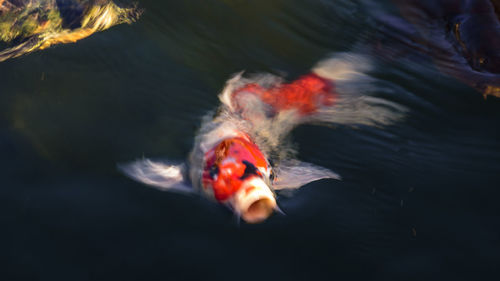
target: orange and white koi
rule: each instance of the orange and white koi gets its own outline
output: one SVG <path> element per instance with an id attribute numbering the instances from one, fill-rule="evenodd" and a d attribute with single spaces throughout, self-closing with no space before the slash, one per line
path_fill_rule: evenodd
<path id="1" fill-rule="evenodd" d="M 197 191 L 212 199 L 229 207 L 239 216 L 249 223 L 261 222 L 266 219 L 277 209 L 276 191 L 284 189 L 293 189 L 320 179 L 341 179 L 338 175 L 330 170 L 294 159 L 281 152 L 283 137 L 298 124 L 311 121 L 346 123 L 352 122 L 370 124 L 372 115 L 388 117 L 391 113 L 377 114 L 364 114 L 348 110 L 355 107 L 344 105 L 354 100 L 337 91 L 337 87 L 342 89 L 354 82 L 359 83 L 367 77 L 360 71 L 367 69 L 367 61 L 347 55 L 342 55 L 321 63 L 310 73 L 290 83 L 284 83 L 279 77 L 268 75 L 244 78 L 239 74 L 229 80 L 220 97 L 222 104 L 216 116 L 211 116 L 203 122 L 187 164 L 177 165 L 144 159 L 120 167 L 126 174 L 141 182 L 165 190 Z M 360 119 L 352 118 L 358 114 L 362 114 Z M 333 112 L 341 117 L 330 116 Z M 270 158 L 276 158 L 273 165 Z M 383 122 L 385 118 L 377 121 Z"/>

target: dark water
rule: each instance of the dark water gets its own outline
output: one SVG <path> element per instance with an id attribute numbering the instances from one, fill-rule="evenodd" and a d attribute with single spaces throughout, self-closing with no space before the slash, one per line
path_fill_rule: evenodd
<path id="1" fill-rule="evenodd" d="M 189 0 L 183 1 L 140 1 L 146 12 L 135 25 L 120 25 L 73 44 L 58 46 L 0 64 L 0 228 L 0 280 L 182 280 L 186 279 L 249 280 L 451 280 L 497 279 L 500 244 L 500 99 L 485 99 L 466 83 L 440 71 L 434 59 L 409 38 L 397 20 L 403 20 L 393 2 L 276 0 L 270 1 Z M 354 51 L 369 54 L 377 64 L 371 75 L 384 82 L 384 93 L 373 93 L 410 109 L 405 119 L 387 127 L 301 126 L 292 133 L 300 159 L 330 168 L 343 176 L 343 181 L 321 181 L 304 186 L 293 196 L 278 199 L 287 216 L 276 215 L 261 225 L 237 224 L 228 210 L 200 198 L 160 192 L 127 179 L 116 170 L 116 164 L 145 156 L 183 160 L 189 152 L 201 117 L 218 106 L 217 95 L 230 75 L 241 70 L 276 73 L 291 79 L 305 73 L 320 59 L 339 51 Z"/>

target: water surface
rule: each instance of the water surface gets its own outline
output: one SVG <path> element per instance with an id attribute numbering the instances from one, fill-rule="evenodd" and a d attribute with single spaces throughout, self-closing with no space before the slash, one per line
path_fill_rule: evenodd
<path id="1" fill-rule="evenodd" d="M 420 47 L 398 23 L 407 20 L 391 1 L 319 1 L 292 0 L 252 1 L 140 1 L 145 13 L 136 24 L 117 26 L 73 44 L 61 45 L 0 63 L 0 170 L 1 274 L 4 280 L 129 280 L 232 279 L 323 280 L 368 278 L 372 280 L 442 280 L 471 279 L 496 274 L 499 248 L 500 101 L 491 96 L 486 99 L 466 81 L 441 70 L 434 57 Z M 307 72 L 315 63 L 332 53 L 348 51 L 368 54 L 377 65 L 371 75 L 380 81 L 373 94 L 410 109 L 404 119 L 385 127 L 301 126 L 291 134 L 301 160 L 321 165 L 341 174 L 343 181 L 326 180 L 306 185 L 292 197 L 278 198 L 286 216 L 277 215 L 260 225 L 238 224 L 227 210 L 200 198 L 160 192 L 125 178 L 115 165 L 144 156 L 183 160 L 189 152 L 202 116 L 219 105 L 217 96 L 227 79 L 237 71 L 274 73 L 292 79 Z"/>

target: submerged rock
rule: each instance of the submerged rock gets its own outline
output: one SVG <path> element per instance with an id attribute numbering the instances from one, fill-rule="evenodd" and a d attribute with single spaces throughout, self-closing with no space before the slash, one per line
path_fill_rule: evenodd
<path id="1" fill-rule="evenodd" d="M 437 66 L 442 72 L 455 77 L 481 92 L 485 97 L 490 96 L 500 97 L 500 0 L 467 0 L 463 1 L 449 0 L 393 0 L 406 20 L 414 26 L 417 32 L 414 41 L 425 47 L 421 49 L 433 57 Z"/>
<path id="2" fill-rule="evenodd" d="M 0 0 L 0 40 L 11 46 L 6 49 L 0 51 L 0 62 L 10 58 L 14 58 L 33 51 L 46 48 L 54 44 L 67 43 L 72 43 L 89 36 L 96 32 L 104 30 L 121 23 L 131 23 L 137 20 L 141 13 L 135 4 L 129 7 L 121 7 L 110 0 Z"/>

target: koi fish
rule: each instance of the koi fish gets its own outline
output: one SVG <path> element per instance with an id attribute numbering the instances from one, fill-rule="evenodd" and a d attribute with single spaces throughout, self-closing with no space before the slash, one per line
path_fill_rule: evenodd
<path id="1" fill-rule="evenodd" d="M 324 122 L 370 124 L 380 124 L 396 118 L 395 110 L 387 110 L 388 101 L 369 104 L 367 97 L 352 95 L 345 89 L 358 87 L 369 79 L 361 72 L 369 68 L 369 60 L 347 54 L 341 54 L 317 65 L 312 72 L 288 83 L 273 75 L 261 75 L 245 78 L 239 73 L 229 80 L 224 90 L 219 96 L 221 104 L 217 114 L 207 116 L 201 126 L 187 164 L 175 165 L 171 163 L 146 159 L 119 166 L 126 175 L 140 182 L 163 190 L 189 192 L 198 192 L 215 201 L 227 206 L 239 217 L 250 224 L 265 221 L 278 207 L 275 196 L 278 191 L 296 189 L 308 183 L 322 179 L 342 179 L 338 174 L 326 168 L 302 162 L 292 157 L 286 147 L 284 137 L 298 124 L 310 122 Z M 397 105 L 393 104 L 393 108 L 397 109 Z"/>
<path id="2" fill-rule="evenodd" d="M 120 7 L 110 0 L 0 0 L 0 41 L 7 43 L 14 42 L 14 46 L 0 51 L 0 62 L 38 50 L 42 50 L 56 44 L 72 43 L 87 37 L 96 32 L 101 31 L 122 23 L 130 24 L 138 19 L 142 12 L 135 4 L 130 7 Z"/>

